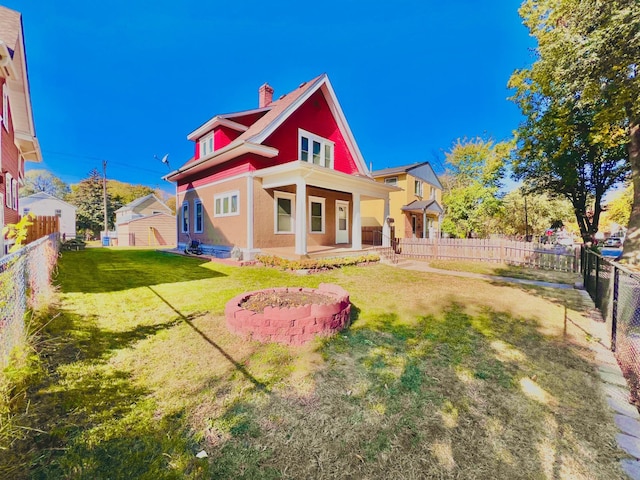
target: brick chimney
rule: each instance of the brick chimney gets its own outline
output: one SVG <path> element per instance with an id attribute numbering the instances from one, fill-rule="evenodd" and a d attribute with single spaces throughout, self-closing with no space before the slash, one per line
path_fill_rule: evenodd
<path id="1" fill-rule="evenodd" d="M 259 109 L 267 106 L 272 102 L 274 90 L 268 83 L 264 83 L 259 89 Z"/>

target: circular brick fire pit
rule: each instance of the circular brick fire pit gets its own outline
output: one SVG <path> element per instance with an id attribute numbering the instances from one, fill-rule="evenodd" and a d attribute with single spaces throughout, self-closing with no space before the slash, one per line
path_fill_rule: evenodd
<path id="1" fill-rule="evenodd" d="M 244 293 L 233 298 L 226 305 L 225 311 L 226 323 L 229 330 L 237 334 L 263 342 L 275 342 L 287 344 L 300 345 L 312 339 L 317 335 L 330 335 L 341 330 L 349 323 L 350 315 L 350 304 L 348 292 L 336 285 L 322 283 L 318 289 L 295 287 L 276 288 Z M 250 297 L 261 293 L 277 295 L 294 293 L 313 294 L 318 294 L 330 297 L 330 303 L 323 304 L 315 303 L 289 308 L 265 306 L 263 314 L 247 309 L 241 305 Z"/>

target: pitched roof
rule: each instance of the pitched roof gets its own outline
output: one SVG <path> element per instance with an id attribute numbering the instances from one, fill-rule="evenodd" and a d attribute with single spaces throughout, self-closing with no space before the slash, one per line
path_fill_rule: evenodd
<path id="1" fill-rule="evenodd" d="M 12 58 L 16 48 L 16 47 L 22 26 L 21 25 L 21 15 L 19 12 L 0 6 L 0 40 L 7 44 L 10 50 Z"/>
<path id="2" fill-rule="evenodd" d="M 388 168 L 379 170 L 372 171 L 371 174 L 374 178 L 377 177 L 387 176 L 389 175 L 401 173 L 406 173 L 410 170 L 423 165 L 428 164 L 428 162 L 417 162 L 412 164 Z"/>
<path id="3" fill-rule="evenodd" d="M 167 207 L 165 203 L 160 200 L 156 195 L 152 193 L 134 200 L 131 202 L 116 210 L 116 212 L 120 212 L 129 211 L 142 204 L 150 199 L 154 199 L 164 207 L 170 211 L 169 207 Z"/>
<path id="4" fill-rule="evenodd" d="M 187 162 L 179 169 L 166 175 L 164 179 L 173 180 L 178 175 L 220 155 L 226 155 L 237 147 L 244 145 L 250 148 L 260 147 L 270 151 L 271 156 L 277 154 L 277 150 L 261 145 L 263 141 L 293 113 L 309 96 L 322 87 L 326 87 L 325 94 L 333 105 L 333 112 L 339 127 L 342 131 L 349 149 L 353 152 L 354 159 L 361 172 L 369 173 L 367 168 L 336 98 L 326 74 L 322 74 L 307 82 L 303 82 L 297 89 L 282 96 L 265 107 L 269 110 L 233 141 L 223 148 L 201 159 L 196 160 L 192 159 Z M 226 114 L 215 117 L 205 124 L 213 121 L 217 118 L 224 118 L 231 119 L 235 114 Z"/>
<path id="5" fill-rule="evenodd" d="M 393 167 L 371 172 L 371 175 L 375 178 L 385 177 L 401 173 L 408 173 L 415 177 L 420 179 L 441 189 L 444 189 L 435 172 L 427 160 L 425 161 L 403 166 Z"/>
<path id="6" fill-rule="evenodd" d="M 24 206 L 41 201 L 52 200 L 63 203 L 77 209 L 77 207 L 63 200 L 48 193 L 44 192 L 38 192 L 31 195 L 24 197 L 20 197 L 20 206 Z"/>
<path id="7" fill-rule="evenodd" d="M 444 213 L 442 207 L 438 204 L 436 200 L 424 200 L 422 201 L 414 201 L 400 208 L 405 211 L 418 211 L 425 212 Z"/>

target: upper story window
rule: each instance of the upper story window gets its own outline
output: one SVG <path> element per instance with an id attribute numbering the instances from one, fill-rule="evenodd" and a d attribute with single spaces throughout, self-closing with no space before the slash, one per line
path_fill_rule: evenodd
<path id="1" fill-rule="evenodd" d="M 181 232 L 184 233 L 188 233 L 189 231 L 189 203 L 185 201 L 182 205 L 181 212 Z"/>
<path id="2" fill-rule="evenodd" d="M 301 160 L 328 168 L 333 168 L 334 158 L 334 142 L 301 129 L 299 129 L 299 159 Z"/>
<path id="3" fill-rule="evenodd" d="M 422 197 L 423 195 L 422 182 L 418 180 L 415 180 L 414 183 L 414 192 L 416 196 Z"/>
<path id="4" fill-rule="evenodd" d="M 199 143 L 199 154 L 201 158 L 213 152 L 213 132 L 210 133 L 200 138 Z"/>
<path id="5" fill-rule="evenodd" d="M 239 191 L 231 191 L 233 192 L 228 192 L 214 196 L 214 206 L 215 204 L 214 215 L 216 217 L 221 217 L 228 216 L 239 215 Z"/>
<path id="6" fill-rule="evenodd" d="M 431 200 L 435 200 L 436 198 L 436 188 L 432 186 L 430 188 L 430 198 Z"/>
<path id="7" fill-rule="evenodd" d="M 388 177 L 384 179 L 384 183 L 388 185 L 395 186 L 397 186 L 398 182 L 398 178 L 396 177 Z"/>

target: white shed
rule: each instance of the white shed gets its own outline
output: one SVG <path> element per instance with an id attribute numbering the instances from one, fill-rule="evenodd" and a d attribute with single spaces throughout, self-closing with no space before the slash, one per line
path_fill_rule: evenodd
<path id="1" fill-rule="evenodd" d="M 74 238 L 76 235 L 76 207 L 45 192 L 40 192 L 20 199 L 20 212 L 22 216 L 32 213 L 38 216 L 59 216 L 60 234 L 66 236 L 66 238 Z"/>

